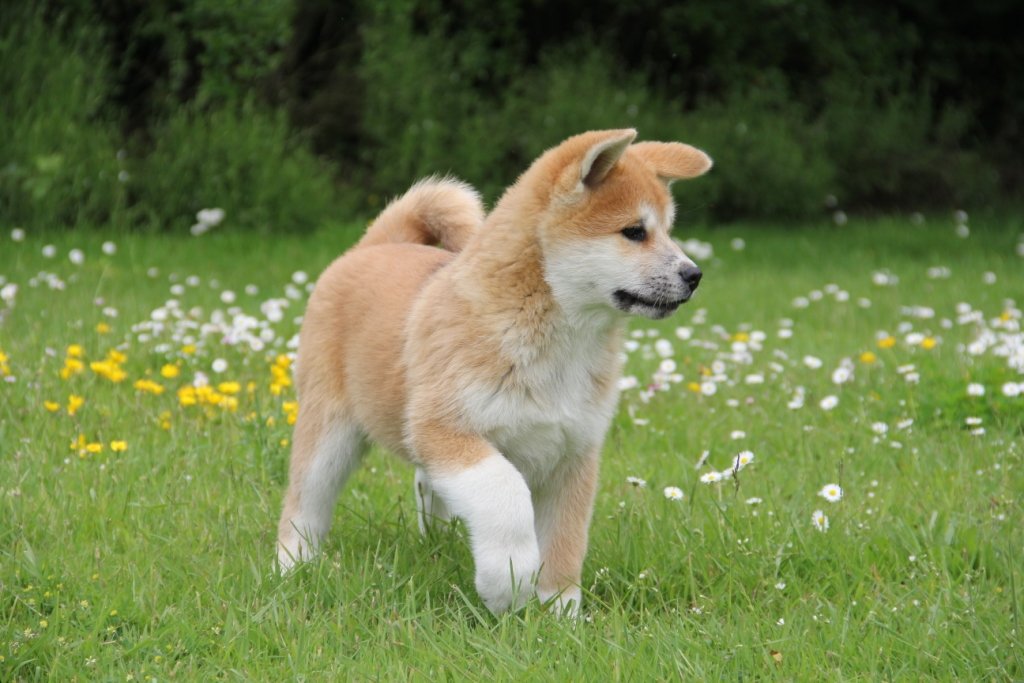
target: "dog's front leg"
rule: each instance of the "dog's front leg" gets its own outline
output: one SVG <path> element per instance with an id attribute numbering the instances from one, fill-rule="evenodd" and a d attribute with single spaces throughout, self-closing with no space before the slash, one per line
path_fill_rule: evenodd
<path id="1" fill-rule="evenodd" d="M 536 523 L 542 563 L 537 592 L 541 602 L 553 601 L 553 608 L 561 614 L 575 617 L 578 613 L 581 601 L 581 573 L 588 542 L 588 531 L 598 477 L 599 447 L 580 457 L 568 458 L 560 464 L 556 471 L 535 494 Z"/>
<path id="2" fill-rule="evenodd" d="M 532 596 L 540 564 L 530 490 L 520 472 L 489 443 L 481 438 L 435 429 L 414 432 L 413 439 L 417 454 L 422 460 L 432 486 L 453 515 L 463 520 L 468 529 L 476 573 L 475 588 L 490 611 L 497 614 L 511 608 L 519 608 Z"/>

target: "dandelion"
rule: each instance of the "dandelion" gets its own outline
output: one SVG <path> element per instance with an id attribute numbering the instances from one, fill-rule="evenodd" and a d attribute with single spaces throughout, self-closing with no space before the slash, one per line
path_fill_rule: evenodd
<path id="1" fill-rule="evenodd" d="M 173 379 L 178 377 L 180 373 L 180 369 L 177 365 L 171 364 L 166 364 L 162 366 L 160 372 L 161 376 L 167 379 Z"/>
<path id="2" fill-rule="evenodd" d="M 115 440 L 110 443 L 110 448 L 112 452 L 123 452 L 127 450 L 127 442 L 123 440 Z"/>
<path id="3" fill-rule="evenodd" d="M 663 493 L 666 498 L 670 500 L 681 500 L 684 496 L 683 491 L 679 488 L 674 486 L 664 487 Z"/>
<path id="4" fill-rule="evenodd" d="M 67 412 L 69 416 L 74 416 L 85 403 L 85 399 L 81 396 L 72 394 L 68 398 Z"/>
<path id="5" fill-rule="evenodd" d="M 924 337 L 920 343 L 921 347 L 926 350 L 930 350 L 934 349 L 938 342 L 934 337 Z"/>
<path id="6" fill-rule="evenodd" d="M 812 515 L 812 523 L 817 530 L 821 532 L 826 532 L 829 528 L 829 519 L 821 509 L 814 511 Z"/>
<path id="7" fill-rule="evenodd" d="M 22 242 L 25 238 L 25 231 L 20 228 L 13 228 L 10 234 L 11 240 L 15 242 Z"/>
<path id="8" fill-rule="evenodd" d="M 839 401 L 838 397 L 834 395 L 830 395 L 823 398 L 819 403 L 820 407 L 824 410 L 829 411 L 833 409 L 838 405 Z"/>
<path id="9" fill-rule="evenodd" d="M 72 264 L 77 265 L 83 265 L 85 258 L 84 252 L 81 250 L 76 248 L 69 251 L 68 257 Z"/>
<path id="10" fill-rule="evenodd" d="M 46 400 L 43 405 L 45 409 L 49 412 L 54 413 L 60 410 L 61 406 L 58 402 Z"/>
<path id="11" fill-rule="evenodd" d="M 834 503 L 840 501 L 843 496 L 842 488 L 836 484 L 827 484 L 816 494 L 819 496 L 824 498 L 829 502 Z"/>
<path id="12" fill-rule="evenodd" d="M 103 444 L 98 442 L 92 442 L 86 444 L 84 448 L 85 451 L 92 454 L 97 454 L 102 452 L 104 448 Z"/>
<path id="13" fill-rule="evenodd" d="M 872 364 L 877 361 L 877 357 L 874 353 L 869 351 L 865 351 L 860 355 L 859 359 L 861 363 L 868 364 Z"/>
<path id="14" fill-rule="evenodd" d="M 165 390 L 164 386 L 154 381 L 146 379 L 139 379 L 134 384 L 134 388 L 139 391 L 156 395 L 161 395 Z"/>
<path id="15" fill-rule="evenodd" d="M 985 388 L 983 384 L 977 383 L 970 383 L 967 387 L 967 395 L 970 397 L 980 397 L 985 395 Z"/>

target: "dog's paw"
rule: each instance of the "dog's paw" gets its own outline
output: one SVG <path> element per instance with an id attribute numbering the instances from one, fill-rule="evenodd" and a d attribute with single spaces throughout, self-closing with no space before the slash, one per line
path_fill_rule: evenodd
<path id="1" fill-rule="evenodd" d="M 571 619 L 578 619 L 581 602 L 581 591 L 579 587 L 573 586 L 562 590 L 554 590 L 538 588 L 537 593 L 539 601 L 543 604 L 552 612 L 559 616 Z"/>
<path id="2" fill-rule="evenodd" d="M 496 615 L 511 609 L 518 610 L 534 595 L 537 576 L 540 566 L 539 551 L 535 547 L 522 549 L 510 555 L 505 553 L 503 559 L 494 558 L 478 563 L 475 580 L 476 590 L 489 610 Z"/>

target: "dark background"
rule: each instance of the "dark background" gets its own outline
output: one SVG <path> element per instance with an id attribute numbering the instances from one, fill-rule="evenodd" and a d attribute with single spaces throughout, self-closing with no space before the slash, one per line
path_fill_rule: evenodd
<path id="1" fill-rule="evenodd" d="M 717 162 L 713 173 L 695 184 L 678 183 L 681 214 L 692 220 L 807 219 L 834 207 L 863 212 L 930 211 L 1018 204 L 1024 172 L 1021 122 L 1024 118 L 1024 11 L 1020 2 L 993 0 L 965 3 L 906 0 L 833 3 L 814 0 L 749 2 L 572 0 L 559 2 L 489 0 L 368 2 L 179 0 L 149 2 L 73 0 L 66 2 L 4 2 L 0 19 L 0 222 L 34 227 L 93 226 L 179 230 L 200 208 L 222 206 L 234 227 L 262 231 L 311 229 L 326 221 L 369 215 L 423 174 L 450 172 L 478 186 L 491 201 L 544 149 L 577 132 L 600 127 L 637 127 L 642 139 L 682 140 L 705 148 Z"/>

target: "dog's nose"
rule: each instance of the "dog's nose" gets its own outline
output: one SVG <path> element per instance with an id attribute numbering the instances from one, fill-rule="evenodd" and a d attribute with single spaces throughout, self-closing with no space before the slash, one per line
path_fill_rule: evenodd
<path id="1" fill-rule="evenodd" d="M 683 268 L 680 272 L 680 276 L 683 282 L 690 288 L 691 292 L 697 288 L 702 277 L 702 272 L 697 266 L 690 266 Z"/>

